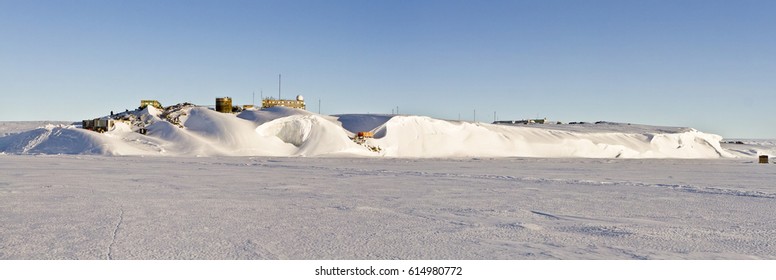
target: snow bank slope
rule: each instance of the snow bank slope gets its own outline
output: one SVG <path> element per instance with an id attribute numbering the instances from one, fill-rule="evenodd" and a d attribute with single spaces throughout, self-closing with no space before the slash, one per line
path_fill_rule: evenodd
<path id="1" fill-rule="evenodd" d="M 115 155 L 132 154 L 136 155 L 145 154 L 152 154 L 152 152 L 127 144 L 125 139 L 118 138 L 113 135 L 104 135 L 94 132 L 76 128 L 74 126 L 48 125 L 47 126 L 1 138 L 0 139 L 0 152 L 20 154 L 82 154 Z"/>
<path id="2" fill-rule="evenodd" d="M 238 119 L 239 118 L 246 120 L 251 121 L 257 125 L 257 126 L 280 118 L 299 115 L 314 115 L 311 112 L 299 109 L 284 107 L 273 107 L 260 110 L 246 110 L 241 112 L 236 115 Z"/>
<path id="3" fill-rule="evenodd" d="M 74 123 L 71 121 L 0 121 L 0 137 L 3 137 L 47 126 L 48 125 L 59 125 L 66 126 Z"/>
<path id="4" fill-rule="evenodd" d="M 501 157 L 506 156 L 541 157 L 633 158 L 704 158 L 733 157 L 719 146 L 721 137 L 692 130 L 679 130 L 675 133 L 576 132 L 552 129 L 552 126 L 513 126 L 447 121 L 417 116 L 401 116 L 395 117 L 376 129 L 376 138 L 370 143 L 383 147 L 385 156 L 398 157 L 460 157 L 483 156 Z"/>
<path id="5" fill-rule="evenodd" d="M 276 137 L 286 143 L 289 143 L 297 147 L 297 151 L 292 155 L 305 156 L 328 155 L 344 155 L 346 154 L 368 156 L 375 155 L 362 146 L 355 143 L 349 138 L 346 130 L 338 124 L 320 116 L 311 114 L 309 115 L 298 115 L 281 118 L 264 124 L 256 128 L 256 132 L 260 135 L 268 137 Z"/>
<path id="6" fill-rule="evenodd" d="M 114 130 L 101 134 L 70 126 L 50 126 L 0 137 L 0 152 L 20 154 L 87 154 L 120 155 L 217 156 L 346 156 L 431 157 L 571 157 L 604 158 L 713 158 L 735 156 L 719 146 L 720 137 L 691 129 L 620 125 L 616 124 L 581 126 L 515 126 L 440 120 L 422 116 L 354 115 L 326 116 L 289 108 L 272 108 L 259 111 L 251 110 L 235 114 L 224 114 L 189 104 L 179 104 L 162 111 L 150 107 L 119 116 L 128 120 L 130 124 L 118 123 Z M 362 146 L 349 139 L 358 131 L 373 131 L 376 138 L 367 140 Z M 141 128 L 147 129 L 147 135 L 135 133 Z"/>
<path id="7" fill-rule="evenodd" d="M 254 155 L 283 156 L 288 155 L 294 152 L 293 147 L 281 141 L 276 137 L 260 135 L 254 131 L 256 127 L 253 122 L 236 117 L 231 114 L 225 114 L 202 108 L 194 108 L 189 111 L 188 116 L 183 123 L 184 130 L 198 138 L 201 141 L 210 145 L 217 154 L 224 155 Z"/>

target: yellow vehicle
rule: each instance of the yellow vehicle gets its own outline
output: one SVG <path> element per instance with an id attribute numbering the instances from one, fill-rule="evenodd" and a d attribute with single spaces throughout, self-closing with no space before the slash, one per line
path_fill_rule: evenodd
<path id="1" fill-rule="evenodd" d="M 366 131 L 364 132 L 359 132 L 357 133 L 357 137 L 362 138 L 374 138 L 374 134 L 375 133 Z"/>

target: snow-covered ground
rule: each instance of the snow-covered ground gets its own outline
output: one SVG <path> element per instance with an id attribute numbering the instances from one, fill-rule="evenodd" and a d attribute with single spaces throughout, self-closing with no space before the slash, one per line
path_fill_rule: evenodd
<path id="1" fill-rule="evenodd" d="M 772 157 L 776 157 L 776 139 L 727 139 L 722 142 L 721 146 L 727 151 L 739 157 L 756 157 L 760 155 L 768 155 Z"/>
<path id="2" fill-rule="evenodd" d="M 0 259 L 718 259 L 776 259 L 776 164 L 757 164 L 757 155 L 776 155 L 776 140 L 731 140 L 687 128 L 610 123 L 589 124 L 503 125 L 442 120 L 423 116 L 358 114 L 326 116 L 284 107 L 224 114 L 189 104 L 180 104 L 161 110 L 151 108 L 119 114 L 115 129 L 102 133 L 85 130 L 69 122 L 0 122 Z M 364 130 L 375 135 L 358 143 L 351 138 Z"/>
<path id="3" fill-rule="evenodd" d="M 189 104 L 180 104 L 161 110 L 150 107 L 143 110 L 119 114 L 116 118 L 127 119 L 126 123 L 117 123 L 116 128 L 103 134 L 82 129 L 72 125 L 49 125 L 15 133 L 6 132 L 0 139 L 0 152 L 12 154 L 83 154 L 116 155 L 195 156 L 293 156 L 425 158 L 508 157 L 654 158 L 715 158 L 756 157 L 761 150 L 753 149 L 729 151 L 720 145 L 722 137 L 688 128 L 664 127 L 611 123 L 572 125 L 505 125 L 442 120 L 424 116 L 359 114 L 327 116 L 289 108 L 276 108 L 244 111 L 238 114 L 225 114 Z M 351 140 L 357 133 L 363 131 L 374 133 L 374 137 L 358 144 Z M 146 135 L 137 133 L 142 127 L 148 131 Z"/>
<path id="4" fill-rule="evenodd" d="M 0 259 L 775 259 L 776 251 L 776 164 L 758 164 L 752 159 L 609 159 L 475 158 L 443 159 L 252 157 L 116 157 L 73 155 L 5 155 L 0 156 Z"/>

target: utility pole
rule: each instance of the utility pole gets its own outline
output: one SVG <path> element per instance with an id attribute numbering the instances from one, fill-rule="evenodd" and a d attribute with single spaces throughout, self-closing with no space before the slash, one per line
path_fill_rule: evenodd
<path id="1" fill-rule="evenodd" d="M 278 96 L 279 96 L 278 98 L 280 101 L 281 97 L 281 74 L 279 74 L 278 77 Z"/>
<path id="2" fill-rule="evenodd" d="M 319 97 L 318 108 L 318 114 L 321 114 L 321 100 Z"/>
<path id="3" fill-rule="evenodd" d="M 252 104 L 255 108 L 255 91 L 253 91 L 252 94 Z"/>

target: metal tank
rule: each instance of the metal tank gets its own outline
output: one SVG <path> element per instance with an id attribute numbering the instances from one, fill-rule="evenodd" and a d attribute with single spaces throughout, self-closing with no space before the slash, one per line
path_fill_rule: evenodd
<path id="1" fill-rule="evenodd" d="M 226 113 L 231 113 L 232 111 L 232 99 L 229 97 L 223 97 L 221 98 L 216 98 L 215 110 L 219 112 Z"/>

